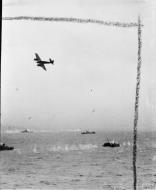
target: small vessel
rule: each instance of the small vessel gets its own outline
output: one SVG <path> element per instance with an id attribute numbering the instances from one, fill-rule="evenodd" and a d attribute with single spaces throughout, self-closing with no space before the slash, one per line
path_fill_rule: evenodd
<path id="1" fill-rule="evenodd" d="M 14 148 L 12 145 L 11 147 L 6 145 L 6 144 L 1 141 L 2 138 L 1 133 L 1 124 L 0 127 L 0 151 L 4 151 L 13 150 Z"/>
<path id="2" fill-rule="evenodd" d="M 105 143 L 101 146 L 106 147 L 112 147 L 112 148 L 116 147 L 120 147 L 120 144 L 114 141 L 115 140 L 111 141 L 107 140 L 109 141 Z"/>
<path id="3" fill-rule="evenodd" d="M 32 131 L 28 129 L 24 129 L 26 130 L 21 131 L 21 133 L 32 133 Z"/>
<path id="4" fill-rule="evenodd" d="M 84 131 L 86 132 L 81 132 L 81 134 L 96 134 L 95 131 Z"/>
<path id="5" fill-rule="evenodd" d="M 13 147 L 8 146 L 4 143 L 1 143 L 0 146 L 0 151 L 11 150 L 13 150 L 15 148 Z"/>

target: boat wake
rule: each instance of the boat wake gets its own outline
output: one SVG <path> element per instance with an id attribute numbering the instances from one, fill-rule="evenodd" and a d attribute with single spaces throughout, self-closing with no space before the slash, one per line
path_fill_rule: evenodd
<path id="1" fill-rule="evenodd" d="M 94 150 L 99 147 L 95 144 L 85 144 L 71 145 L 66 144 L 66 145 L 63 146 L 55 145 L 49 148 L 48 147 L 48 151 L 53 152 L 58 152 L 62 151 L 63 152 L 74 151 L 78 151 L 82 150 L 80 151 L 87 150 Z"/>
<path id="2" fill-rule="evenodd" d="M 13 149 L 15 150 L 17 154 L 21 155 L 22 154 L 21 149 Z"/>
<path id="3" fill-rule="evenodd" d="M 9 134 L 21 133 L 20 132 L 20 130 L 16 129 L 14 130 L 8 130 L 4 131 L 4 133 Z"/>
<path id="4" fill-rule="evenodd" d="M 129 140 L 128 142 L 123 142 L 123 144 L 121 145 L 126 146 L 132 146 L 132 144 Z"/>

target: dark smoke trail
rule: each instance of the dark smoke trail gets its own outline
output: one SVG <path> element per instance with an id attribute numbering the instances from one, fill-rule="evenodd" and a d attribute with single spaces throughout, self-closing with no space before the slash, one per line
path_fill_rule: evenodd
<path id="1" fill-rule="evenodd" d="M 138 25 L 138 23 L 130 22 L 130 23 L 114 22 L 100 20 L 92 19 L 73 18 L 71 17 L 72 18 L 60 17 L 38 17 L 22 16 L 19 16 L 15 17 L 4 17 L 1 19 L 6 20 L 24 20 L 37 21 L 41 21 L 58 22 L 63 22 L 80 23 L 84 23 L 84 24 L 88 23 L 104 25 L 108 26 L 125 27 L 137 27 Z"/>
<path id="2" fill-rule="evenodd" d="M 77 23 L 81 23 L 88 24 L 86 23 L 104 25 L 109 26 L 130 28 L 131 27 L 137 27 L 138 29 L 138 55 L 137 74 L 136 90 L 135 105 L 134 121 L 133 136 L 133 174 L 134 182 L 133 184 L 134 190 L 138 189 L 137 188 L 137 172 L 136 167 L 137 149 L 137 129 L 138 117 L 139 99 L 140 82 L 141 72 L 141 50 L 142 46 L 141 33 L 141 28 L 142 26 L 140 17 L 138 17 L 138 23 L 132 22 L 128 23 L 116 22 L 107 21 L 92 19 L 73 18 L 59 17 L 37 17 L 23 16 L 20 16 L 16 17 L 4 17 L 1 19 L 6 20 L 21 20 L 36 21 L 40 21 L 59 22 L 66 22 Z"/>
<path id="3" fill-rule="evenodd" d="M 135 106 L 134 123 L 133 140 L 133 174 L 134 182 L 133 184 L 134 190 L 138 189 L 137 188 L 137 171 L 136 166 L 137 150 L 137 130 L 138 116 L 139 100 L 140 81 L 141 73 L 141 49 L 142 45 L 141 34 L 141 21 L 139 16 L 138 18 L 138 56 L 137 73 L 136 89 Z"/>

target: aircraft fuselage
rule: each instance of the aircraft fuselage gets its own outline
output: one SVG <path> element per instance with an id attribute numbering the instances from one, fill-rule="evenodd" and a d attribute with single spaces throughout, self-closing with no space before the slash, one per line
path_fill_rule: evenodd
<path id="1" fill-rule="evenodd" d="M 37 61 L 38 65 L 37 63 L 38 66 L 45 64 L 51 64 L 51 62 L 45 61 Z"/>

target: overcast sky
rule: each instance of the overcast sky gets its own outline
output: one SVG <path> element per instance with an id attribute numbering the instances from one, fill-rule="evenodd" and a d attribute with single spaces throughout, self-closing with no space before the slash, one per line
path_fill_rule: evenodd
<path id="1" fill-rule="evenodd" d="M 132 130 L 133 126 L 137 59 L 137 27 L 129 28 L 123 28 L 91 24 L 82 24 L 59 22 L 15 21 L 3 21 L 2 38 L 2 81 L 1 85 L 2 91 L 2 120 L 3 130 L 8 129 L 8 127 L 21 129 L 28 128 L 38 130 L 45 130 L 58 131 L 56 130 L 97 129 Z M 142 72 L 140 96 L 139 121 L 138 125 L 139 129 L 143 129 L 150 130 L 155 128 L 156 121 L 155 117 L 156 113 L 156 80 L 155 73 L 156 67 L 154 53 L 154 33 L 155 29 L 154 25 L 155 11 L 152 1 L 130 0 L 125 1 L 121 0 L 110 1 L 104 0 L 39 0 L 3 0 L 3 17 L 8 16 L 28 16 L 61 17 L 89 18 L 107 21 L 132 22 L 137 22 L 137 15 L 141 15 L 142 23 L 144 24 L 142 36 L 143 45 L 142 52 Z M 37 66 L 33 59 L 36 51 L 43 60 L 54 59 L 55 65 L 46 65 L 47 71 Z"/>

